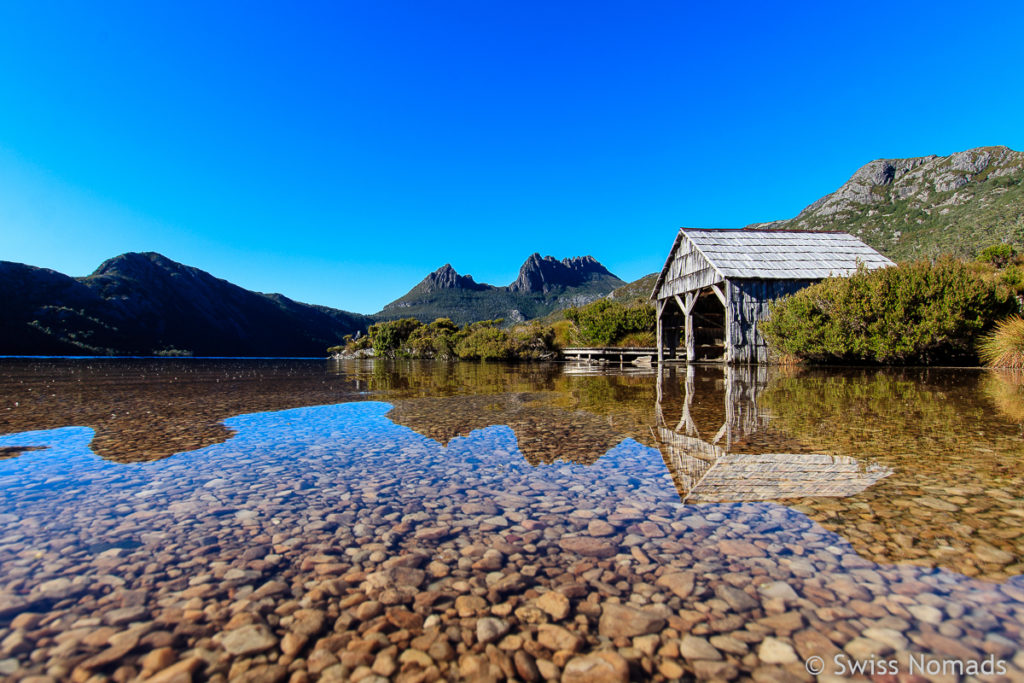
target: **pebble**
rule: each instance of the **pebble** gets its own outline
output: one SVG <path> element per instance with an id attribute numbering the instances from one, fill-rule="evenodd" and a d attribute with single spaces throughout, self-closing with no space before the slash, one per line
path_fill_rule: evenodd
<path id="1" fill-rule="evenodd" d="M 549 591 L 540 596 L 537 601 L 537 606 L 557 621 L 565 619 L 568 615 L 570 611 L 570 600 L 563 594 L 556 590 Z"/>
<path id="2" fill-rule="evenodd" d="M 221 643 L 226 651 L 230 654 L 238 656 L 250 655 L 265 651 L 277 645 L 278 640 L 264 624 L 251 624 L 237 629 L 225 632 L 221 639 Z"/>
<path id="3" fill-rule="evenodd" d="M 477 620 L 476 631 L 478 641 L 484 644 L 489 643 L 498 639 L 509 631 L 509 624 L 504 620 L 491 617 L 486 617 Z"/>
<path id="4" fill-rule="evenodd" d="M 761 643 L 757 652 L 758 658 L 763 662 L 769 664 L 784 664 L 797 661 L 797 656 L 792 646 L 788 643 L 773 637 L 766 637 Z"/>
<path id="5" fill-rule="evenodd" d="M 573 658 L 565 666 L 561 679 L 562 683 L 627 683 L 629 679 L 629 666 L 626 660 L 616 652 L 605 651 Z"/>
<path id="6" fill-rule="evenodd" d="M 607 541 L 591 537 L 568 537 L 562 539 L 559 544 L 563 550 L 585 556 L 601 558 L 613 557 L 617 552 L 616 547 Z"/>
<path id="7" fill-rule="evenodd" d="M 679 646 L 679 651 L 681 655 L 688 660 L 722 660 L 722 654 L 704 638 L 691 635 L 685 635 L 681 640 Z"/>
<path id="8" fill-rule="evenodd" d="M 655 585 L 666 587 L 680 598 L 688 598 L 693 591 L 695 583 L 695 578 L 693 572 L 669 572 L 659 577 Z"/>
<path id="9" fill-rule="evenodd" d="M 542 624 L 538 626 L 536 639 L 539 644 L 553 651 L 575 651 L 580 648 L 582 641 L 578 635 L 560 626 L 552 624 Z"/>
<path id="10" fill-rule="evenodd" d="M 646 610 L 613 603 L 604 603 L 598 627 L 600 634 L 609 638 L 630 637 L 652 633 L 660 630 L 666 623 L 665 617 L 661 614 Z"/>

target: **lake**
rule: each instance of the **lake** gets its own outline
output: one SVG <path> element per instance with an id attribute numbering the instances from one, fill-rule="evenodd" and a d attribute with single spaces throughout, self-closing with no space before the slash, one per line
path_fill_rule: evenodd
<path id="1" fill-rule="evenodd" d="M 0 674 L 16 680 L 478 681 L 760 680 L 1024 680 L 1024 375 L 967 369 L 839 369 L 680 367 L 663 372 L 625 368 L 599 372 L 584 366 L 237 360 L 6 360 L 0 360 Z"/>

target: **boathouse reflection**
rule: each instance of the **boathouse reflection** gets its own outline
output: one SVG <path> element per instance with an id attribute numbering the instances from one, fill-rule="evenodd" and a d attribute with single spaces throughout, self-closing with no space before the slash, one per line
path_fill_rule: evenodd
<path id="1" fill-rule="evenodd" d="M 735 446 L 752 446 L 753 436 L 768 425 L 769 416 L 758 409 L 757 396 L 768 384 L 768 369 L 764 367 L 724 367 L 724 395 L 721 424 L 697 424 L 691 407 L 698 396 L 693 365 L 685 368 L 659 371 L 653 437 L 684 503 L 760 501 L 808 497 L 844 497 L 854 495 L 893 473 L 889 467 L 871 463 L 864 463 L 852 457 L 814 453 L 772 453 L 740 452 Z"/>

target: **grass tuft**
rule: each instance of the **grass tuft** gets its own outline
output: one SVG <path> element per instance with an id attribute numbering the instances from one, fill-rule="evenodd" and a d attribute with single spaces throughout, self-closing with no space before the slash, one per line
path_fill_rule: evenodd
<path id="1" fill-rule="evenodd" d="M 978 344 L 978 353 L 981 360 L 991 367 L 1024 368 L 1024 319 L 1019 315 L 1015 315 L 998 322 L 993 330 L 979 339 Z"/>

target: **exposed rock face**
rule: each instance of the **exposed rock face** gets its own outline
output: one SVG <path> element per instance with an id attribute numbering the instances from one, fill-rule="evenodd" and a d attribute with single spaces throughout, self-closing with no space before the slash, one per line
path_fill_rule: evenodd
<path id="1" fill-rule="evenodd" d="M 472 277 L 459 275 L 451 265 L 447 264 L 429 275 L 405 295 L 384 307 L 375 317 L 387 319 L 414 317 L 424 322 L 430 322 L 439 317 L 448 317 L 458 324 L 497 318 L 513 323 L 526 321 L 565 307 L 583 305 L 606 295 L 624 283 L 591 256 L 567 258 L 560 260 L 534 253 L 522 265 L 517 279 L 509 286 L 499 287 L 474 281 Z"/>
<path id="2" fill-rule="evenodd" d="M 752 225 L 747 227 L 762 229 L 834 230 L 852 232 L 890 257 L 899 258 L 931 256 L 946 252 L 971 257 L 981 248 L 1003 241 L 1024 244 L 1024 154 L 1002 146 L 970 149 L 944 157 L 933 155 L 915 158 L 875 160 L 858 169 L 849 180 L 834 192 L 812 203 L 792 219 Z"/>
<path id="3" fill-rule="evenodd" d="M 539 292 L 548 293 L 557 288 L 576 287 L 599 276 L 615 277 L 592 256 L 566 258 L 559 261 L 551 256 L 541 257 L 539 253 L 533 253 L 521 267 L 518 278 L 508 287 L 511 292 L 535 293 Z"/>
<path id="4" fill-rule="evenodd" d="M 6 303 L 0 314 L 0 354 L 147 354 L 174 350 L 194 355 L 269 356 L 323 356 L 327 347 L 339 343 L 343 336 L 364 328 L 370 321 L 367 317 L 330 308 L 299 303 L 279 294 L 265 294 L 250 291 L 152 252 L 125 254 L 105 261 L 92 275 L 76 279 L 50 270 L 0 261 L 0 296 Z"/>
<path id="5" fill-rule="evenodd" d="M 445 289 L 462 289 L 476 291 L 495 289 L 489 285 L 475 282 L 470 275 L 463 276 L 458 274 L 450 264 L 446 264 L 429 275 L 412 290 L 424 293 L 430 293 Z"/>

